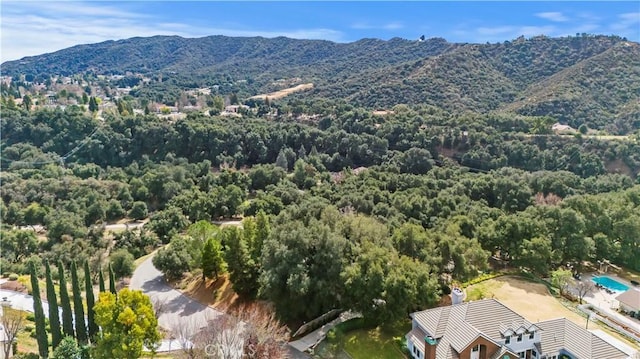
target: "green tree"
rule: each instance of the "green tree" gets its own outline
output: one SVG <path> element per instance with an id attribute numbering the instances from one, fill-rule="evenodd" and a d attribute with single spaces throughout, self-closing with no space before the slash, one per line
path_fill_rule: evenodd
<path id="1" fill-rule="evenodd" d="M 38 346 L 38 350 L 41 357 L 46 358 L 48 357 L 48 339 L 45 324 L 45 315 L 43 310 L 38 278 L 36 274 L 35 266 L 31 265 L 31 280 L 32 292 L 34 311 L 36 335 Z"/>
<path id="2" fill-rule="evenodd" d="M 130 211 L 129 212 L 129 217 L 130 217 L 136 220 L 141 220 L 147 217 L 148 213 L 148 211 L 146 203 L 141 201 L 137 201 L 135 202 L 134 202 Z"/>
<path id="3" fill-rule="evenodd" d="M 179 236 L 173 239 L 168 246 L 159 250 L 152 260 L 155 267 L 159 270 L 169 279 L 178 279 L 186 272 L 191 271 L 191 264 L 193 261 L 189 249 L 190 244 L 186 238 Z"/>
<path id="4" fill-rule="evenodd" d="M 282 168 L 284 171 L 288 171 L 288 160 L 286 155 L 283 150 L 280 150 L 280 151 L 276 159 L 275 166 Z"/>
<path id="5" fill-rule="evenodd" d="M 72 290 L 73 291 L 74 311 L 74 321 L 75 325 L 76 337 L 79 343 L 86 344 L 88 336 L 86 324 L 85 319 L 83 303 L 82 296 L 82 289 L 77 271 L 77 267 L 74 260 L 71 264 Z"/>
<path id="6" fill-rule="evenodd" d="M 110 254 L 110 266 L 113 272 L 116 279 L 120 279 L 125 277 L 129 277 L 133 274 L 134 266 L 135 268 L 134 260 L 135 262 L 134 256 L 125 249 L 120 249 Z"/>
<path id="7" fill-rule="evenodd" d="M 99 274 L 99 293 L 106 292 L 106 288 L 105 283 L 103 271 L 101 266 L 99 269 L 98 276 Z"/>
<path id="8" fill-rule="evenodd" d="M 59 345 L 54 349 L 52 359 L 81 359 L 81 351 L 76 341 L 73 337 L 69 336 L 65 336 L 61 341 Z"/>
<path id="9" fill-rule="evenodd" d="M 585 135 L 586 135 L 588 131 L 588 127 L 584 124 L 580 125 L 578 129 L 580 133 L 580 134 Z"/>
<path id="10" fill-rule="evenodd" d="M 84 261 L 85 292 L 87 308 L 87 313 L 88 331 L 89 337 L 92 341 L 95 336 L 98 333 L 99 329 L 95 322 L 95 313 L 93 309 L 95 304 L 95 300 L 92 279 L 89 265 L 89 261 Z"/>
<path id="11" fill-rule="evenodd" d="M 73 316 L 71 306 L 71 302 L 69 296 L 64 267 L 61 261 L 58 264 L 59 283 L 60 291 L 60 300 L 62 311 L 62 327 L 64 335 L 69 336 L 75 337 L 73 325 Z"/>
<path id="12" fill-rule="evenodd" d="M 111 293 L 101 293 L 94 309 L 96 314 L 96 323 L 102 328 L 97 338 L 93 353 L 93 357 L 97 359 L 109 359 L 113 358 L 132 359 L 139 358 L 142 354 L 143 346 L 154 351 L 161 338 L 157 328 L 158 324 L 150 299 L 140 291 L 125 288 L 119 292 L 117 297 Z"/>
<path id="13" fill-rule="evenodd" d="M 24 223 L 32 226 L 38 224 L 44 224 L 44 219 L 47 213 L 46 209 L 36 202 L 32 203 L 24 209 L 23 214 Z"/>
<path id="14" fill-rule="evenodd" d="M 534 273 L 541 276 L 546 276 L 549 270 L 549 267 L 551 263 L 552 251 L 551 241 L 545 237 L 536 237 L 530 240 L 526 240 L 521 244 L 520 253 L 516 258 L 514 262 L 516 265 L 530 269 Z"/>
<path id="15" fill-rule="evenodd" d="M 109 289 L 112 294 L 116 294 L 117 293 L 116 282 L 115 274 L 111 264 L 111 262 L 110 261 L 108 265 L 109 279 Z"/>
<path id="16" fill-rule="evenodd" d="M 89 111 L 93 113 L 97 112 L 99 108 L 98 105 L 98 103 L 95 97 L 93 96 L 91 96 L 89 100 Z"/>
<path id="17" fill-rule="evenodd" d="M 207 277 L 211 278 L 212 277 L 217 280 L 219 274 L 224 271 L 224 259 L 223 261 L 221 246 L 220 242 L 212 237 L 210 237 L 206 242 L 203 248 L 202 253 L 202 265 L 203 279 Z"/>
<path id="18" fill-rule="evenodd" d="M 258 265 L 261 261 L 262 251 L 265 241 L 267 241 L 271 232 L 269 220 L 268 216 L 266 215 L 264 211 L 260 210 L 256 216 L 256 234 L 253 242 L 251 246 L 251 256 Z"/>
<path id="19" fill-rule="evenodd" d="M 55 348 L 58 346 L 62 339 L 62 335 L 60 323 L 59 310 L 58 303 L 53 281 L 52 276 L 50 265 L 48 261 L 45 262 L 46 285 L 50 330 L 52 338 L 52 347 Z"/>
<path id="20" fill-rule="evenodd" d="M 221 96 L 217 95 L 213 97 L 213 109 L 217 111 L 216 115 L 217 114 L 219 114 L 224 108 L 224 100 Z"/>
<path id="21" fill-rule="evenodd" d="M 555 287 L 559 289 L 561 295 L 564 295 L 570 287 L 572 280 L 572 275 L 571 271 L 563 269 L 559 269 L 551 272 L 551 284 Z"/>
<path id="22" fill-rule="evenodd" d="M 28 111 L 30 111 L 32 106 L 33 106 L 33 102 L 31 98 L 28 94 L 26 94 L 23 96 L 23 100 L 22 104 L 24 108 Z"/>
<path id="23" fill-rule="evenodd" d="M 260 281 L 260 289 L 263 296 L 275 303 L 277 311 L 284 317 L 288 319 L 296 318 L 306 320 L 314 318 L 339 305 L 339 298 L 343 291 L 342 281 L 340 276 L 345 262 L 345 254 L 348 244 L 344 237 L 331 231 L 331 227 L 312 218 L 307 225 L 301 221 L 287 221 L 274 227 L 269 239 L 264 243 Z M 253 262 L 247 252 L 248 261 Z M 228 260 L 229 269 L 232 265 Z M 256 287 L 253 283 L 249 288 Z"/>
<path id="24" fill-rule="evenodd" d="M 250 255 L 249 248 L 243 234 L 242 230 L 234 226 L 235 227 L 225 227 L 222 231 L 223 238 L 226 248 L 224 254 L 224 258 L 227 264 L 230 280 L 235 291 L 240 294 L 250 297 L 256 296 L 258 285 L 254 270 L 255 264 Z"/>
<path id="25" fill-rule="evenodd" d="M 189 221 L 183 213 L 181 209 L 174 206 L 170 206 L 164 210 L 155 213 L 150 219 L 147 227 L 156 234 L 163 243 L 168 243 L 173 236 L 189 226 Z"/>
<path id="26" fill-rule="evenodd" d="M 292 181 L 301 189 L 309 189 L 315 185 L 315 177 L 316 169 L 312 165 L 307 163 L 303 159 L 298 159 L 294 165 L 294 169 Z"/>

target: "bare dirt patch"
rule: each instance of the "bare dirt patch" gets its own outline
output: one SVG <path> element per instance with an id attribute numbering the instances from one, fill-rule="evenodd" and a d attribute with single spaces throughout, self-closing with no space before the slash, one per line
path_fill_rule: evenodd
<path id="1" fill-rule="evenodd" d="M 181 290 L 184 294 L 201 303 L 223 311 L 234 308 L 243 302 L 238 295 L 233 291 L 230 281 L 226 275 L 225 276 L 221 276 L 216 280 L 209 279 L 203 280 L 201 276 L 191 279 L 184 289 Z"/>
<path id="2" fill-rule="evenodd" d="M 273 92 L 266 94 L 257 95 L 250 98 L 253 99 L 258 99 L 265 100 L 267 97 L 271 100 L 279 99 L 287 96 L 293 93 L 298 92 L 310 90 L 314 87 L 313 83 L 308 83 L 306 84 L 302 84 L 292 87 Z"/>

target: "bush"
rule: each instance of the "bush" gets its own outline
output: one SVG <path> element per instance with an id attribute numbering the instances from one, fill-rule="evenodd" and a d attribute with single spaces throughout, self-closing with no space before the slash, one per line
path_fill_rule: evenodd
<path id="1" fill-rule="evenodd" d="M 25 324 L 24 331 L 26 332 L 30 332 L 34 330 L 35 328 L 35 326 L 31 324 L 27 324 L 26 326 Z"/>
<path id="2" fill-rule="evenodd" d="M 364 318 L 354 318 L 347 321 L 340 323 L 333 328 L 345 334 L 349 332 L 360 329 L 368 329 L 373 328 L 377 325 L 375 323 Z"/>
<path id="3" fill-rule="evenodd" d="M 21 353 L 23 354 L 16 355 L 12 358 L 17 359 L 40 359 L 39 355 L 34 353 Z"/>
<path id="4" fill-rule="evenodd" d="M 462 284 L 462 287 L 465 288 L 471 285 L 475 284 L 491 279 L 504 275 L 502 273 L 496 272 L 494 273 L 486 273 L 479 276 L 473 279 Z"/>
<path id="5" fill-rule="evenodd" d="M 134 261 L 134 256 L 125 249 L 119 249 L 111 254 L 110 259 L 111 264 L 115 277 L 118 279 L 131 276 L 133 272 L 135 266 Z"/>
<path id="6" fill-rule="evenodd" d="M 15 273 L 11 273 L 9 276 L 9 280 L 12 281 L 17 281 L 19 277 L 19 275 Z"/>
<path id="7" fill-rule="evenodd" d="M 35 322 L 35 315 L 32 313 L 28 313 L 26 317 L 27 322 L 28 321 Z"/>
<path id="8" fill-rule="evenodd" d="M 393 340 L 396 346 L 407 356 L 410 354 L 406 338 L 404 336 L 401 336 L 397 337 L 393 337 Z"/>

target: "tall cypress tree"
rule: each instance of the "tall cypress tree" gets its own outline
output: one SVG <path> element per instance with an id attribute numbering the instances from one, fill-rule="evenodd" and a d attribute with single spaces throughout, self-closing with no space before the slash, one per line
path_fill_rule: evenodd
<path id="1" fill-rule="evenodd" d="M 115 282 L 115 275 L 111 265 L 111 263 L 110 262 L 108 266 L 109 274 L 109 280 L 110 292 L 114 294 L 118 294 L 117 293 Z"/>
<path id="2" fill-rule="evenodd" d="M 106 292 L 105 282 L 103 272 L 102 267 L 100 267 L 99 272 L 99 292 L 101 293 Z"/>
<path id="3" fill-rule="evenodd" d="M 45 325 L 45 320 L 38 280 L 36 273 L 35 265 L 31 263 L 31 280 L 33 300 L 37 342 L 40 356 L 44 358 L 48 358 L 48 339 Z"/>
<path id="4" fill-rule="evenodd" d="M 68 292 L 67 285 L 63 263 L 60 261 L 58 264 L 59 275 L 60 293 L 60 304 L 62 308 L 62 327 L 64 335 L 67 335 L 75 338 L 75 335 L 73 325 L 73 317 L 70 300 Z"/>
<path id="5" fill-rule="evenodd" d="M 88 338 L 84 312 L 83 301 L 81 295 L 82 290 L 80 284 L 75 261 L 73 261 L 71 265 L 72 287 L 73 294 L 75 322 L 76 337 L 80 343 L 84 344 L 87 343 L 87 338 Z"/>
<path id="6" fill-rule="evenodd" d="M 89 336 L 92 339 L 98 332 L 98 327 L 95 321 L 95 314 L 93 309 L 95 304 L 95 300 L 89 265 L 88 261 L 85 261 L 84 265 L 85 285 L 85 291 L 87 307 L 88 328 Z"/>
<path id="7" fill-rule="evenodd" d="M 62 339 L 62 336 L 57 298 L 52 278 L 51 269 L 48 260 L 45 264 L 46 272 L 46 286 L 48 305 L 49 318 L 51 335 L 52 335 L 52 347 L 55 349 L 58 345 Z"/>

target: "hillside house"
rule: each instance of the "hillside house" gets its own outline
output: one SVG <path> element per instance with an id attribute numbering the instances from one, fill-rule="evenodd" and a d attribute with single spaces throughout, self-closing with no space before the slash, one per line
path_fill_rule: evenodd
<path id="1" fill-rule="evenodd" d="M 564 125 L 559 123 L 556 123 L 552 125 L 552 131 L 556 134 L 571 134 L 577 132 L 572 127 L 568 125 Z"/>
<path id="2" fill-rule="evenodd" d="M 228 105 L 230 106 L 226 106 L 224 111 L 230 113 L 239 113 L 241 108 L 248 111 L 249 110 L 249 106 L 245 105 Z"/>
<path id="3" fill-rule="evenodd" d="M 640 290 L 635 289 L 631 288 L 619 295 L 615 298 L 620 304 L 620 309 L 629 312 L 640 312 Z"/>
<path id="4" fill-rule="evenodd" d="M 564 318 L 531 323 L 493 298 L 477 301 L 436 308 L 418 312 L 412 314 L 412 330 L 406 335 L 408 348 L 413 358 L 418 359 L 572 359 L 629 359 L 631 356 L 597 336 Z"/>

